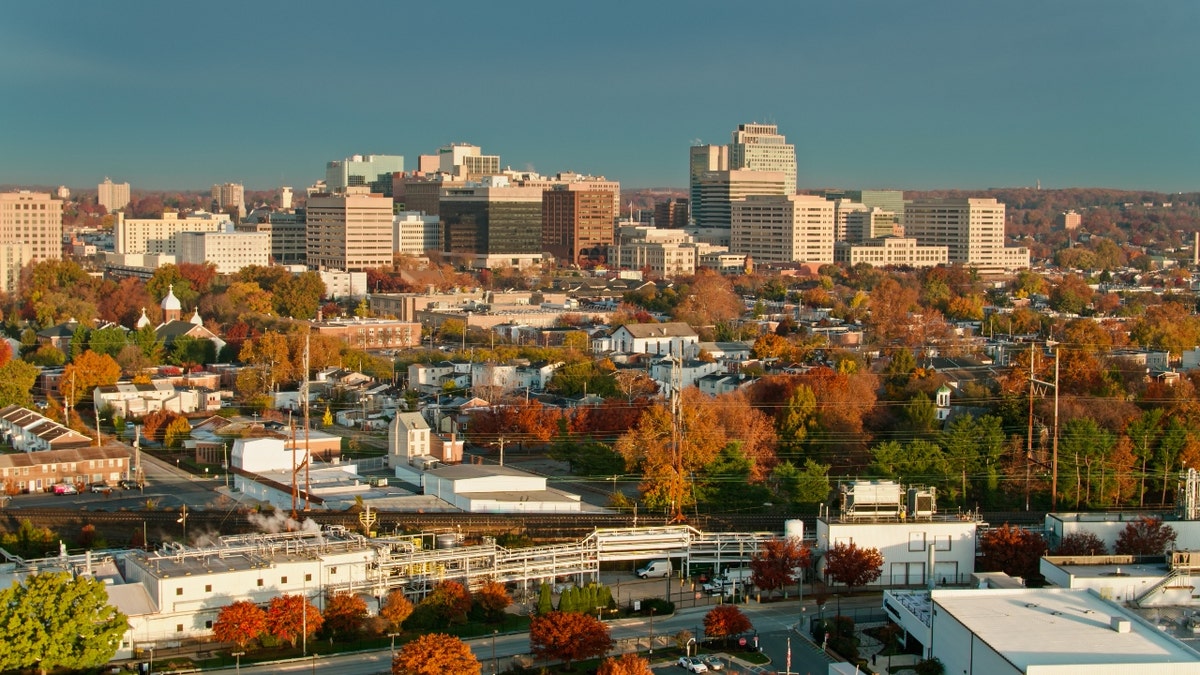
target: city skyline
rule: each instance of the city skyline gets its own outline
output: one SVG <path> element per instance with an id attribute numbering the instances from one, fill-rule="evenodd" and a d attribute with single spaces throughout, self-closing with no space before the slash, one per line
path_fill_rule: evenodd
<path id="1" fill-rule="evenodd" d="M 11 66 L 0 74 L 10 104 L 0 114 L 10 132 L 0 139 L 0 183 L 91 188 L 108 176 L 137 190 L 194 189 L 233 181 L 257 191 L 287 184 L 299 189 L 323 177 L 326 162 L 357 154 L 402 154 L 410 171 L 417 158 L 451 142 L 472 142 L 514 169 L 603 175 L 630 188 L 688 186 L 688 147 L 696 143 L 726 143 L 737 124 L 771 123 L 796 146 L 798 187 L 977 188 L 1023 186 L 1200 190 L 1200 128 L 1194 122 L 1200 96 L 1187 82 L 1200 50 L 1188 32 L 1200 17 L 1200 4 L 1178 1 L 1143 4 L 1068 1 L 1055 3 L 1013 2 L 997 6 L 942 2 L 811 5 L 766 1 L 749 10 L 718 2 L 670 2 L 621 7 L 537 2 L 514 8 L 466 1 L 449 14 L 436 7 L 360 2 L 353 13 L 281 2 L 210 3 L 203 16 L 181 15 L 174 6 L 128 2 L 99 5 L 42 3 L 11 6 L 0 29 L 0 56 Z"/>

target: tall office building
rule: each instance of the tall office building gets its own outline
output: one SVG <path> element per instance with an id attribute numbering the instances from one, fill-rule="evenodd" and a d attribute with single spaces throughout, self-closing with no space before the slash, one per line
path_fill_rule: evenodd
<path id="1" fill-rule="evenodd" d="M 843 240 L 853 242 L 861 242 L 882 237 L 902 236 L 903 230 L 896 222 L 895 214 L 876 207 L 868 210 L 858 210 L 847 214 L 846 225 L 846 235 Z"/>
<path id="2" fill-rule="evenodd" d="M 273 211 L 261 212 L 256 210 L 250 214 L 246 220 L 236 225 L 236 232 L 255 233 L 264 233 L 268 236 L 270 261 L 276 264 L 286 265 L 297 264 L 305 264 L 307 253 L 307 230 L 305 209 L 299 209 L 295 211 Z"/>
<path id="3" fill-rule="evenodd" d="M 834 204 L 816 195 L 752 195 L 732 201 L 731 253 L 749 256 L 756 262 L 781 262 L 832 263 L 834 259 Z"/>
<path id="4" fill-rule="evenodd" d="M 113 183 L 110 178 L 106 177 L 103 182 L 98 185 L 98 204 L 104 207 L 108 213 L 112 213 L 127 206 L 131 200 L 130 185 L 128 182 L 122 183 Z"/>
<path id="5" fill-rule="evenodd" d="M 244 192 L 244 185 L 236 183 L 227 183 L 223 184 L 213 184 L 211 191 L 211 196 L 214 211 L 222 212 L 233 209 L 237 211 L 238 219 L 245 217 L 246 211 Z"/>
<path id="6" fill-rule="evenodd" d="M 968 265 L 984 271 L 1000 271 L 1027 268 L 1030 262 L 1029 251 L 1026 247 L 1005 247 L 1005 205 L 992 198 L 950 198 L 946 199 L 921 199 L 912 201 L 906 206 L 904 229 L 906 236 L 916 238 L 921 246 L 947 246 L 949 263 Z"/>
<path id="7" fill-rule="evenodd" d="M 178 255 L 176 235 L 180 232 L 216 232 L 224 229 L 229 220 L 226 215 L 200 212 L 181 217 L 177 211 L 165 211 L 160 218 L 126 218 L 123 212 L 118 213 L 114 228 L 114 251 L 118 254 L 155 254 Z"/>
<path id="8" fill-rule="evenodd" d="M 699 202 L 692 205 L 692 215 L 695 226 L 705 228 L 731 228 L 731 202 L 752 195 L 787 195 L 786 176 L 781 172 L 745 170 L 709 171 L 699 178 Z"/>
<path id="9" fill-rule="evenodd" d="M 729 146 L 729 166 L 731 170 L 744 169 L 756 171 L 782 172 L 785 177 L 785 194 L 792 194 L 796 193 L 797 175 L 797 165 L 794 145 L 786 143 L 786 137 L 778 133 L 777 125 L 769 124 L 742 124 L 732 133 L 732 140 Z"/>
<path id="10" fill-rule="evenodd" d="M 878 208 L 893 213 L 898 224 L 902 226 L 904 222 L 905 198 L 902 190 L 859 190 L 856 195 L 859 202 L 868 208 Z"/>
<path id="11" fill-rule="evenodd" d="M 492 176 L 478 183 L 458 184 L 443 188 L 439 207 L 443 236 L 442 252 L 470 259 L 476 264 L 487 264 L 494 255 L 496 264 L 518 264 L 540 258 L 542 251 L 542 210 L 543 186 L 513 186 L 505 176 Z"/>
<path id="12" fill-rule="evenodd" d="M 438 151 L 438 172 L 455 176 L 468 180 L 477 180 L 487 175 L 494 175 L 500 173 L 500 155 L 483 155 L 480 146 L 463 143 L 453 143 L 442 147 Z"/>
<path id="13" fill-rule="evenodd" d="M 245 267 L 252 266 L 264 267 L 270 264 L 270 235 L 264 232 L 220 231 L 216 232 L 181 232 L 176 235 L 179 262 L 198 264 L 212 263 L 218 275 L 233 275 Z"/>
<path id="14" fill-rule="evenodd" d="M 655 203 L 654 216 L 656 227 L 678 229 L 688 227 L 689 199 L 675 198 Z"/>
<path id="15" fill-rule="evenodd" d="M 371 192 L 392 197 L 392 175 L 404 171 L 404 157 L 399 155 L 354 155 L 345 159 L 329 161 L 326 166 L 326 189 L 331 192 L 336 192 L 351 186 L 368 186 Z"/>
<path id="16" fill-rule="evenodd" d="M 570 264 L 605 261 L 608 248 L 613 243 L 615 219 L 613 191 L 601 189 L 589 189 L 586 185 L 562 184 L 543 192 L 542 207 L 542 250 Z"/>
<path id="17" fill-rule="evenodd" d="M 703 176 L 707 173 L 718 171 L 727 171 L 729 167 L 729 153 L 728 146 L 720 145 L 698 145 L 690 147 L 689 166 L 690 208 L 696 209 L 700 202 L 700 183 Z"/>
<path id="18" fill-rule="evenodd" d="M 0 243 L 0 290 L 11 295 L 19 292 L 19 283 L 22 269 L 33 259 L 33 246 L 27 243 L 11 242 L 9 243 Z"/>
<path id="19" fill-rule="evenodd" d="M 839 198 L 832 200 L 835 208 L 835 241 L 846 241 L 848 238 L 848 220 L 851 213 L 866 211 L 867 207 L 860 202 L 856 202 L 848 198 Z M 829 199 L 828 193 L 825 199 Z"/>
<path id="20" fill-rule="evenodd" d="M 441 246 L 441 231 L 440 220 L 437 216 L 411 211 L 405 211 L 394 216 L 393 225 L 394 252 L 398 254 L 417 256 L 424 256 L 430 251 L 439 251 Z"/>
<path id="21" fill-rule="evenodd" d="M 345 271 L 359 271 L 391 264 L 393 259 L 393 215 L 392 200 L 381 193 L 373 193 L 367 186 L 349 186 L 342 192 L 310 195 L 306 205 L 307 265 L 315 269 L 333 269 Z"/>
<path id="22" fill-rule="evenodd" d="M 282 186 L 280 189 L 280 208 L 286 210 L 291 209 L 293 204 L 293 188 L 288 186 Z"/>
<path id="23" fill-rule="evenodd" d="M 23 190 L 18 192 L 0 193 L 0 244 L 27 244 L 31 247 L 28 253 L 28 261 L 58 260 L 62 258 L 63 236 L 62 214 L 63 202 L 52 197 L 50 193 L 40 193 Z"/>

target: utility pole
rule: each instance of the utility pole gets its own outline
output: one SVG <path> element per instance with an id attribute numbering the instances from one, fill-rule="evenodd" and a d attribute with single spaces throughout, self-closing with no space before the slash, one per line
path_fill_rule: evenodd
<path id="1" fill-rule="evenodd" d="M 309 495 L 310 491 L 309 476 L 309 466 L 311 462 L 310 441 L 309 431 L 310 427 L 310 406 L 309 399 L 310 337 L 311 333 L 305 333 L 305 347 L 302 360 L 303 374 L 301 389 L 303 402 L 305 455 L 304 467 L 305 471 L 305 498 L 304 511 L 308 512 L 310 508 Z"/>
<path id="2" fill-rule="evenodd" d="M 1031 463 L 1033 455 L 1033 406 L 1034 384 L 1034 370 L 1035 346 L 1031 341 L 1030 350 L 1029 397 L 1028 434 L 1028 441 L 1026 461 L 1025 492 L 1025 506 L 1027 513 L 1030 509 L 1030 491 Z"/>
<path id="3" fill-rule="evenodd" d="M 505 437 L 501 436 L 499 439 L 499 466 L 504 466 L 504 449 L 506 441 Z"/>
<path id="4" fill-rule="evenodd" d="M 1051 511 L 1057 511 L 1058 447 L 1059 423 L 1059 348 L 1055 346 L 1055 375 L 1053 383 L 1033 379 L 1031 373 L 1031 390 L 1035 383 L 1044 387 L 1053 387 L 1054 391 L 1053 434 L 1052 440 L 1051 475 Z"/>

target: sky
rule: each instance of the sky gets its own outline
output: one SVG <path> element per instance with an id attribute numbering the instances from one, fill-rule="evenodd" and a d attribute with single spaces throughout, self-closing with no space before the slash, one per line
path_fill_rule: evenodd
<path id="1" fill-rule="evenodd" d="M 666 0 L 431 2 L 359 0 L 353 3 L 251 0 L 194 3 L 122 0 L 6 2 L 0 26 L 0 184 L 55 185 L 92 189 L 106 176 L 140 189 L 204 189 L 217 182 L 242 182 L 248 189 L 302 188 L 323 177 L 325 162 L 355 154 L 401 154 L 409 167 L 449 142 L 471 142 L 515 169 L 589 173 L 620 181 L 623 187 L 686 187 L 688 147 L 696 143 L 727 143 L 738 123 L 775 123 L 796 148 L 800 188 L 976 189 L 1035 185 L 1189 191 L 1200 190 L 1199 1 L 1009 0 L 1002 2 L 844 0 L 839 2 Z"/>

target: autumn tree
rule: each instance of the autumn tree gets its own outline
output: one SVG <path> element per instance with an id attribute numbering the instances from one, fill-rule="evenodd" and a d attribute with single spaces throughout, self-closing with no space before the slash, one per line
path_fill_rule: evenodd
<path id="1" fill-rule="evenodd" d="M 182 446 L 184 440 L 190 436 L 191 432 L 191 426 L 189 422 L 186 418 L 181 416 L 174 419 L 167 425 L 163 435 L 163 445 L 169 448 L 177 448 Z"/>
<path id="2" fill-rule="evenodd" d="M 394 589 L 388 593 L 383 605 L 380 609 L 379 615 L 388 622 L 389 628 L 392 632 L 399 631 L 405 620 L 412 614 L 414 607 L 405 595 L 402 589 Z"/>
<path id="3" fill-rule="evenodd" d="M 884 561 L 882 553 L 876 548 L 860 548 L 854 543 L 837 542 L 825 554 L 825 574 L 836 582 L 846 585 L 851 589 L 871 583 L 880 578 Z"/>
<path id="4" fill-rule="evenodd" d="M 809 550 L 798 537 L 765 540 L 759 550 L 753 555 L 750 564 L 754 586 L 769 593 L 785 588 L 803 579 L 803 569 L 808 567 L 811 555 Z"/>
<path id="5" fill-rule="evenodd" d="M 682 293 L 682 299 L 674 309 L 674 319 L 695 326 L 706 326 L 734 320 L 741 316 L 745 310 L 742 300 L 733 289 L 732 284 L 728 278 L 712 270 L 704 269 L 697 273 Z"/>
<path id="6" fill-rule="evenodd" d="M 234 602 L 222 608 L 212 626 L 214 637 L 221 642 L 234 643 L 239 649 L 244 651 L 249 643 L 267 630 L 266 613 L 255 603 L 243 600 Z"/>
<path id="7" fill-rule="evenodd" d="M 40 372 L 36 366 L 21 360 L 11 360 L 0 367 L 0 407 L 11 405 L 19 405 L 25 407 L 31 406 L 33 402 L 31 393 L 37 381 Z"/>
<path id="8" fill-rule="evenodd" d="M 503 584 L 489 579 L 473 595 L 473 602 L 481 611 L 486 621 L 494 623 L 502 619 L 506 608 L 512 604 L 512 600 Z"/>
<path id="9" fill-rule="evenodd" d="M 616 657 L 605 659 L 596 671 L 596 675 L 654 675 L 648 661 L 634 653 L 628 653 L 616 658 Z"/>
<path id="10" fill-rule="evenodd" d="M 321 299 L 326 293 L 325 285 L 319 274 L 313 270 L 298 275 L 290 276 L 284 279 L 273 288 L 274 307 L 278 315 L 302 320 L 314 318 Z"/>
<path id="11" fill-rule="evenodd" d="M 703 621 L 705 636 L 713 638 L 721 638 L 727 640 L 732 637 L 751 630 L 753 626 L 750 621 L 740 609 L 734 604 L 720 604 L 715 607 L 705 614 Z"/>
<path id="12" fill-rule="evenodd" d="M 96 387 L 115 384 L 120 378 L 121 368 L 112 357 L 87 350 L 64 369 L 59 384 L 59 391 L 68 405 L 75 406 L 82 400 L 90 400 Z"/>
<path id="13" fill-rule="evenodd" d="M 1091 532 L 1080 531 L 1071 533 L 1064 536 L 1057 547 L 1053 551 L 1053 555 L 1062 556 L 1104 555 L 1108 553 L 1106 543 L 1098 536 Z"/>
<path id="14" fill-rule="evenodd" d="M 1165 553 L 1174 546 L 1178 534 L 1171 526 L 1164 524 L 1161 518 L 1142 516 L 1128 523 L 1119 535 L 1114 547 L 1114 552 L 1119 555 L 1160 555 Z"/>
<path id="15" fill-rule="evenodd" d="M 471 596 L 465 587 L 457 581 L 447 580 L 438 583 L 430 593 L 421 601 L 420 605 L 428 609 L 436 616 L 445 621 L 446 625 L 465 622 L 471 606 Z"/>
<path id="16" fill-rule="evenodd" d="M 356 636 L 362 629 L 368 615 L 366 603 L 358 594 L 347 592 L 333 593 L 327 598 L 323 615 L 323 627 L 330 636 L 343 639 Z"/>
<path id="17" fill-rule="evenodd" d="M 612 648 L 613 642 L 610 636 L 608 626 L 593 616 L 581 613 L 556 611 L 534 617 L 529 624 L 531 651 L 539 658 L 564 661 L 567 670 L 571 669 L 571 664 L 576 660 L 602 656 Z"/>
<path id="18" fill-rule="evenodd" d="M 186 419 L 177 413 L 167 410 L 158 410 L 145 415 L 142 420 L 142 435 L 147 439 L 159 442 L 164 440 L 166 430 L 176 419 L 183 419 L 186 423 Z"/>
<path id="19" fill-rule="evenodd" d="M 989 530 L 983 534 L 979 541 L 980 558 L 977 567 L 980 571 L 1001 571 L 1009 575 L 1023 578 L 1027 580 L 1040 578 L 1039 566 L 1041 557 L 1046 553 L 1046 545 L 1042 536 L 1027 529 L 1006 524 L 1000 527 Z"/>
<path id="20" fill-rule="evenodd" d="M 35 668 L 43 672 L 51 670 L 88 670 L 102 666 L 114 657 L 123 637 L 128 630 L 128 618 L 111 605 L 103 583 L 86 576 L 73 577 L 65 573 L 43 572 L 32 574 L 0 591 L 0 624 L 3 628 L 4 649 L 0 651 L 0 671 L 7 672 Z"/>
<path id="21" fill-rule="evenodd" d="M 430 633 L 421 636 L 405 645 L 394 657 L 391 671 L 393 675 L 481 675 L 481 665 L 468 646 L 457 637 L 439 633 Z"/>
<path id="22" fill-rule="evenodd" d="M 323 619 L 319 610 L 301 595 L 283 595 L 272 598 L 266 612 L 266 631 L 277 639 L 293 646 L 306 630 L 309 637 L 322 627 Z"/>

